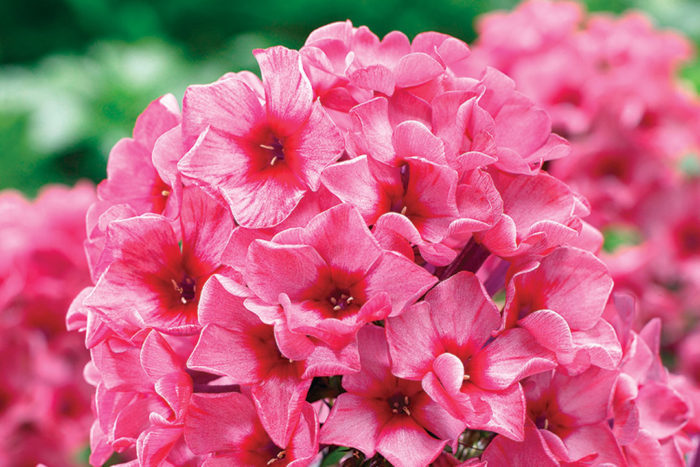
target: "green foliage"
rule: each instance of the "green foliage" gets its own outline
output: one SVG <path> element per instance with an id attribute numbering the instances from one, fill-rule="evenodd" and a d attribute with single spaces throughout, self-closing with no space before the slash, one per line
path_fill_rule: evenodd
<path id="1" fill-rule="evenodd" d="M 347 455 L 351 448 L 343 447 L 339 447 L 337 448 L 331 448 L 329 453 L 323 460 L 320 467 L 328 467 L 337 465 L 344 456 Z"/>
<path id="2" fill-rule="evenodd" d="M 624 226 L 615 226 L 607 228 L 603 231 L 604 241 L 603 246 L 603 250 L 609 253 L 614 253 L 619 247 L 636 245 L 642 242 L 641 234 L 635 228 Z"/>

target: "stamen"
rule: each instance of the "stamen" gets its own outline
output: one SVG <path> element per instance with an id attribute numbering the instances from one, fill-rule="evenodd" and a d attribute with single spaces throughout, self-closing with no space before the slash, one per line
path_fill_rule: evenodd
<path id="1" fill-rule="evenodd" d="M 470 380 L 470 376 L 469 374 L 465 374 L 463 377 L 463 381 L 467 381 Z"/>
<path id="2" fill-rule="evenodd" d="M 352 297 L 347 298 L 346 301 L 347 304 L 350 305 L 354 299 L 354 297 L 350 296 Z"/>
<path id="3" fill-rule="evenodd" d="M 409 411 L 408 407 L 404 406 L 402 409 L 402 410 L 406 415 L 410 416 L 411 414 L 410 409 Z"/>
<path id="4" fill-rule="evenodd" d="M 180 300 L 182 304 L 187 304 L 188 302 L 186 298 L 182 297 L 181 298 Z"/>
<path id="5" fill-rule="evenodd" d="M 405 215 L 407 211 L 407 206 L 404 205 L 400 212 L 401 215 Z"/>
<path id="6" fill-rule="evenodd" d="M 183 288 L 173 279 L 171 279 L 171 282 L 174 288 L 178 293 L 182 293 L 183 292 Z"/>
<path id="7" fill-rule="evenodd" d="M 408 396 L 404 396 L 404 402 L 407 406 L 409 404 L 409 400 Z"/>
<path id="8" fill-rule="evenodd" d="M 333 311 L 339 311 L 341 310 L 341 306 L 339 305 L 337 305 L 333 307 Z"/>
<path id="9" fill-rule="evenodd" d="M 279 159 L 277 158 L 279 157 L 275 156 L 271 159 L 270 164 L 272 166 L 274 166 L 276 162 Z"/>
<path id="10" fill-rule="evenodd" d="M 162 196 L 165 197 L 169 196 L 171 193 L 170 191 L 166 190 L 162 190 L 161 193 Z"/>
<path id="11" fill-rule="evenodd" d="M 337 299 L 335 297 L 331 297 L 330 300 L 331 304 L 336 305 L 337 305 Z"/>
<path id="12" fill-rule="evenodd" d="M 269 145 L 264 144 L 260 144 L 259 147 L 260 147 L 267 150 L 274 150 L 274 147 Z"/>
<path id="13" fill-rule="evenodd" d="M 545 419 L 544 422 L 544 429 L 548 431 L 549 423 L 548 419 Z"/>
<path id="14" fill-rule="evenodd" d="M 270 465 L 277 461 L 278 460 L 284 459 L 286 455 L 286 453 L 283 449 L 283 451 L 281 451 L 274 457 L 269 460 L 268 460 L 266 465 Z"/>

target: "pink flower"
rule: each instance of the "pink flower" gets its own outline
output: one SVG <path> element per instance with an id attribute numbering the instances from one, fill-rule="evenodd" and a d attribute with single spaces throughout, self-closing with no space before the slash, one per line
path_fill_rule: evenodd
<path id="1" fill-rule="evenodd" d="M 346 204 L 325 211 L 311 220 L 306 228 L 289 229 L 278 234 L 269 242 L 257 240 L 250 245 L 248 256 L 248 267 L 244 275 L 245 281 L 256 296 L 265 304 L 280 304 L 284 310 L 284 324 L 291 332 L 314 337 L 335 348 L 343 347 L 352 342 L 358 330 L 366 323 L 399 314 L 433 285 L 437 279 L 401 255 L 382 249 L 366 227 L 357 210 Z"/>
<path id="2" fill-rule="evenodd" d="M 95 398 L 98 425 L 93 426 L 91 442 L 95 449 L 90 463 L 103 464 L 113 451 L 120 452 L 133 448 L 140 463 L 147 465 L 155 465 L 167 459 L 178 464 L 193 457 L 183 439 L 184 416 L 187 412 L 193 388 L 193 381 L 185 370 L 181 351 L 191 349 L 193 343 L 190 339 L 171 341 L 180 347 L 177 352 L 156 330 L 139 332 L 131 341 L 125 341 L 113 335 L 104 340 L 91 349 L 92 359 L 99 379 L 90 381 L 97 387 Z"/>
<path id="3" fill-rule="evenodd" d="M 528 329 L 540 344 L 556 353 L 559 363 L 572 371 L 581 372 L 591 364 L 611 370 L 617 367 L 621 357 L 620 343 L 612 326 L 601 318 L 613 285 L 604 264 L 590 253 L 572 248 L 559 248 L 539 262 L 527 265 L 508 273 L 512 276 L 507 288 L 507 298 L 503 316 L 506 328 L 516 324 Z"/>
<path id="4" fill-rule="evenodd" d="M 188 364 L 191 369 L 229 376 L 233 383 L 248 386 L 262 425 L 277 444 L 284 445 L 289 441 L 299 420 L 307 393 L 312 381 L 312 376 L 307 374 L 307 370 L 311 365 L 304 361 L 296 361 L 284 355 L 277 345 L 273 326 L 263 323 L 257 315 L 245 308 L 245 299 L 254 295 L 241 285 L 221 276 L 214 276 L 207 284 L 203 292 L 199 321 L 204 326 L 197 345 L 190 356 Z M 334 366 L 327 358 L 322 360 L 331 373 L 343 372 L 342 364 Z M 236 358 L 230 358 L 230 350 L 236 348 Z"/>
<path id="5" fill-rule="evenodd" d="M 181 241 L 174 231 L 169 220 L 163 217 L 149 214 L 113 222 L 109 225 L 105 253 L 110 260 L 108 267 L 92 291 L 83 301 L 83 306 L 96 310 L 124 336 L 129 337 L 144 327 L 152 327 L 168 333 L 183 334 L 196 332 L 199 327 L 197 320 L 197 305 L 202 286 L 206 280 L 220 265 L 220 256 L 232 228 L 232 222 L 225 209 L 215 201 L 197 189 L 190 189 L 185 193 L 180 221 L 183 234 Z"/>
<path id="6" fill-rule="evenodd" d="M 431 397 L 454 416 L 465 421 L 469 428 L 495 431 L 515 439 L 522 439 L 525 410 L 523 392 L 518 382 L 525 377 L 553 368 L 555 364 L 551 353 L 536 343 L 530 334 L 522 329 L 509 330 L 493 339 L 492 335 L 501 326 L 499 313 L 477 278 L 472 273 L 462 272 L 442 282 L 427 294 L 424 301 L 415 305 L 398 317 L 389 318 L 386 325 L 393 372 L 400 377 L 422 381 L 423 388 Z"/>
<path id="7" fill-rule="evenodd" d="M 211 191 L 220 193 L 227 201 L 237 223 L 247 227 L 259 228 L 277 225 L 290 215 L 307 191 L 318 191 L 321 171 L 340 157 L 343 150 L 342 138 L 319 102 L 314 102 L 311 86 L 302 69 L 299 53 L 282 47 L 277 47 L 255 52 L 262 71 L 265 94 L 264 106 L 254 91 L 243 81 L 237 78 L 225 79 L 206 86 L 193 86 L 187 90 L 184 102 L 183 130 L 185 139 L 198 140 L 177 166 L 183 174 L 196 180 Z"/>
<path id="8" fill-rule="evenodd" d="M 196 454 L 206 455 L 203 465 L 209 466 L 226 465 L 267 465 L 301 467 L 310 465 L 318 453 L 318 424 L 316 414 L 310 404 L 304 403 L 301 418 L 288 442 L 281 445 L 274 443 L 266 433 L 257 416 L 255 408 L 251 400 L 241 393 L 232 392 L 221 394 L 197 394 L 193 396 L 192 403 L 185 420 L 185 437 L 188 444 Z"/>
<path id="9" fill-rule="evenodd" d="M 675 386 L 674 381 L 669 378 L 668 371 L 663 367 L 659 354 L 660 323 L 658 319 L 650 321 L 639 333 L 630 330 L 635 319 L 632 300 L 621 300 L 618 296 L 614 308 L 605 312 L 613 320 L 624 347 L 624 354 L 620 367 L 621 373 L 614 391 L 613 407 L 615 422 L 613 426 L 614 432 L 627 458 L 633 463 L 645 458 L 655 458 L 682 463 L 683 453 L 691 449 L 687 444 L 683 430 L 693 413 L 691 403 Z"/>
<path id="10" fill-rule="evenodd" d="M 397 31 L 381 40 L 364 27 L 334 23 L 313 32 L 300 52 L 280 47 L 255 51 L 263 80 L 248 72 L 228 73 L 215 83 L 186 90 L 181 121 L 166 99 L 154 102 L 139 120 L 133 138 L 119 144 L 111 156 L 109 179 L 89 214 L 87 247 L 94 284 L 78 294 L 66 318 L 70 328 L 82 330 L 92 357 L 84 376 L 96 389 L 91 437 L 92 463 L 101 464 L 115 451 L 144 465 L 308 465 L 321 463 L 388 462 L 398 466 L 602 463 L 621 465 L 643 459 L 677 458 L 688 450 L 690 405 L 670 381 L 658 358 L 659 341 L 656 323 L 638 335 L 631 330 L 634 314 L 624 299 L 609 300 L 613 282 L 604 264 L 595 257 L 603 235 L 583 220 L 592 206 L 575 191 L 542 170 L 568 154 L 569 143 L 552 133 L 552 121 L 544 110 L 516 89 L 516 82 L 472 55 L 465 43 L 440 33 L 423 33 L 412 41 Z M 537 3 L 513 31 L 531 36 L 513 47 L 544 58 L 532 61 L 548 71 L 561 62 L 585 68 L 589 62 L 545 53 L 548 46 L 575 47 L 581 8 L 561 3 L 555 19 L 546 17 L 547 5 Z M 570 79 L 554 72 L 541 99 L 561 104 L 558 119 L 571 118 L 571 129 L 592 128 L 597 96 L 575 87 L 600 74 L 594 67 Z M 647 92 L 639 108 L 622 93 L 612 96 L 609 115 L 639 147 L 651 147 L 655 135 L 675 133 L 657 121 L 657 104 Z M 694 225 L 679 218 L 673 228 L 681 258 L 692 258 Z M 614 34 L 602 22 L 592 34 L 610 65 L 627 63 L 605 41 Z M 0 282 L 0 303 L 13 295 L 22 281 Z M 157 179 L 169 187 L 167 206 L 157 203 Z M 144 179 L 124 180 L 128 167 L 143 167 Z M 505 42 L 497 46 L 505 60 L 517 60 Z M 7 212 L 22 212 L 23 204 L 8 198 Z M 13 263 L 0 254 L 0 271 L 12 271 Z M 21 236 L 11 233 L 1 239 L 21 243 Z M 664 410 L 653 410 L 656 398 L 668 404 Z M 521 76 L 536 76 L 537 69 L 526 67 Z M 541 41 L 536 34 L 541 27 L 551 29 Z M 10 384 L 7 398 L 20 397 Z"/>
<path id="11" fill-rule="evenodd" d="M 506 456 L 524 461 L 538 459 L 544 465 L 557 465 L 561 462 L 608 462 L 618 465 L 625 465 L 621 450 L 606 420 L 610 395 L 618 373 L 593 367 L 585 372 L 573 377 L 558 372 L 544 373 L 528 378 L 523 384 L 527 401 L 528 420 L 524 442 L 515 442 L 502 436 L 496 437 L 485 451 L 484 460 L 498 464 L 504 460 Z"/>
<path id="12" fill-rule="evenodd" d="M 494 170 L 491 174 L 495 185 L 503 200 L 503 212 L 498 222 L 490 229 L 475 234 L 475 238 L 493 253 L 506 258 L 524 255 L 547 254 L 557 247 L 569 243 L 577 237 L 583 228 L 580 217 L 587 213 L 587 209 L 565 184 L 545 173 L 540 173 L 533 176 L 513 175 Z"/>
<path id="13" fill-rule="evenodd" d="M 0 385 L 0 459 L 8 465 L 35 465 L 39 463 L 72 466 L 75 453 L 85 446 L 92 417 L 90 411 L 91 388 L 82 380 L 82 370 L 89 357 L 80 335 L 65 332 L 66 312 L 74 296 L 91 281 L 83 249 L 85 238 L 85 214 L 90 204 L 95 201 L 95 188 L 85 181 L 71 188 L 55 185 L 44 187 L 35 200 L 30 201 L 17 192 L 7 190 L 0 193 L 0 331 L 0 352 L 3 356 L 0 366 L 4 376 Z"/>
<path id="14" fill-rule="evenodd" d="M 390 371 L 391 365 L 383 329 L 373 326 L 367 326 L 359 333 L 360 356 L 362 367 L 361 372 L 343 377 L 343 387 L 347 391 L 338 397 L 320 434 L 320 443 L 353 446 L 369 457 L 378 452 L 393 464 L 401 467 L 427 465 L 436 458 L 449 439 L 455 439 L 464 428 L 464 424 L 451 416 L 430 399 L 418 383 L 397 378 Z"/>
<path id="15" fill-rule="evenodd" d="M 174 190 L 179 188 L 174 182 L 176 172 L 158 157 L 158 139 L 181 122 L 178 102 L 172 95 L 168 94 L 152 102 L 137 119 L 133 133 L 133 138 L 124 138 L 115 145 L 110 154 L 107 171 L 107 178 L 98 186 L 98 197 L 109 205 L 127 204 L 139 214 L 150 212 L 172 216 L 177 208 L 177 197 L 172 195 Z"/>

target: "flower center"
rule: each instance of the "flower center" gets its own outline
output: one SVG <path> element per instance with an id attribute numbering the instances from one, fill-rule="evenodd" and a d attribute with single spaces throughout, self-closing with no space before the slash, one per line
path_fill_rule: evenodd
<path id="1" fill-rule="evenodd" d="M 400 168 L 400 175 L 403 191 L 402 190 L 403 195 L 399 198 L 393 200 L 390 208 L 391 212 L 399 213 L 402 215 L 406 215 L 408 210 L 405 199 L 407 192 L 409 184 L 410 168 L 408 164 L 403 164 Z"/>
<path id="2" fill-rule="evenodd" d="M 180 301 L 182 304 L 186 304 L 192 301 L 196 298 L 196 287 L 195 280 L 191 277 L 189 275 L 185 275 L 183 279 L 179 282 L 174 279 L 171 279 L 171 283 L 176 292 L 180 294 Z"/>
<path id="3" fill-rule="evenodd" d="M 400 393 L 396 393 L 387 400 L 388 403 L 391 408 L 392 413 L 396 414 L 403 413 L 406 415 L 410 416 L 411 414 L 409 407 L 410 405 L 410 399 L 406 396 Z"/>
<path id="4" fill-rule="evenodd" d="M 535 424 L 537 428 L 541 429 L 548 430 L 550 425 L 549 421 L 546 416 L 547 415 L 539 415 L 535 420 Z"/>
<path id="5" fill-rule="evenodd" d="M 329 294 L 328 300 L 332 307 L 334 311 L 343 311 L 350 307 L 353 302 L 354 302 L 355 298 L 351 295 L 349 291 L 336 289 L 330 296 Z"/>
<path id="6" fill-rule="evenodd" d="M 270 166 L 274 166 L 278 161 L 281 161 L 285 159 L 283 146 L 277 137 L 273 137 L 270 144 L 260 144 L 259 146 L 264 149 L 270 151 Z"/>
<path id="7" fill-rule="evenodd" d="M 267 462 L 267 465 L 270 465 L 274 463 L 279 460 L 283 460 L 286 456 L 286 452 L 283 450 L 279 452 L 278 453 L 275 457 L 270 458 Z"/>

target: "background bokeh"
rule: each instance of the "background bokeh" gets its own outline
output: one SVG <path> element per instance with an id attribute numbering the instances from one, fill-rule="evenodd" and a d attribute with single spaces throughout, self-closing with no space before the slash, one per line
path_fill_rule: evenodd
<path id="1" fill-rule="evenodd" d="M 356 26 L 364 24 L 381 35 L 397 28 L 411 37 L 421 31 L 435 30 L 451 34 L 470 42 L 474 39 L 473 22 L 479 14 L 499 8 L 512 8 L 517 2 L 513 0 L 383 0 L 294 0 L 259 0 L 255 1 L 183 0 L 2 0 L 0 4 L 0 168 L 0 189 L 13 187 L 33 196 L 43 184 L 54 182 L 73 183 L 82 177 L 98 181 L 104 178 L 107 155 L 111 147 L 119 138 L 130 135 L 134 120 L 150 101 L 168 91 L 180 98 L 188 84 L 211 82 L 227 71 L 258 68 L 250 52 L 254 48 L 281 44 L 298 48 L 311 30 L 328 22 L 350 18 Z M 650 14 L 659 26 L 678 28 L 698 43 L 700 39 L 700 3 L 695 0 L 590 0 L 585 3 L 590 10 L 620 12 L 634 7 Z M 700 66 L 696 60 L 683 71 L 684 79 L 700 87 Z"/>

